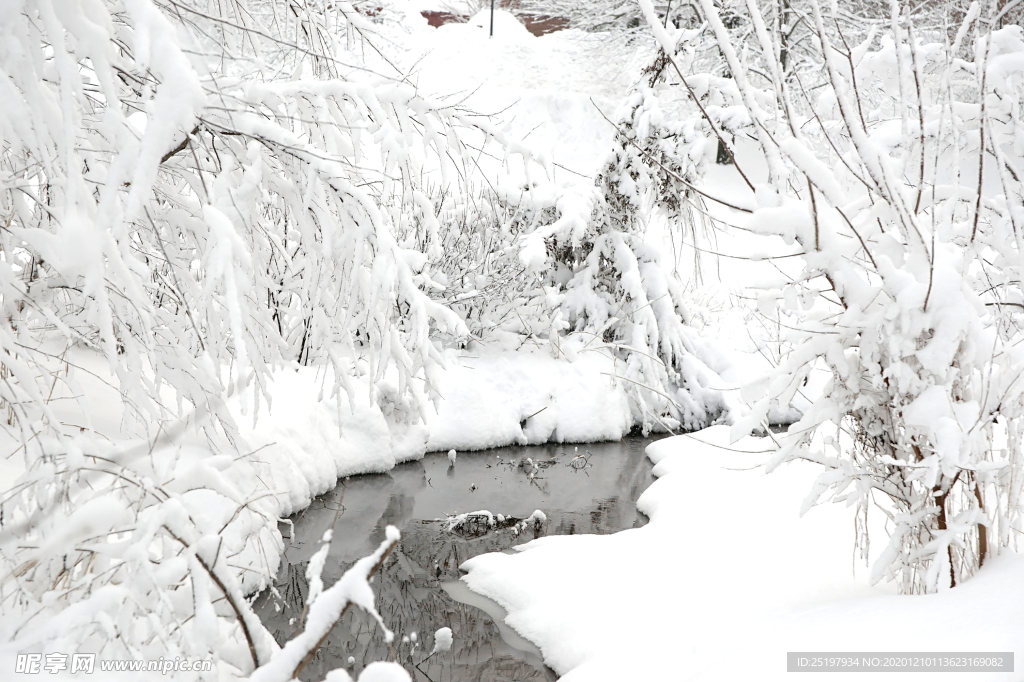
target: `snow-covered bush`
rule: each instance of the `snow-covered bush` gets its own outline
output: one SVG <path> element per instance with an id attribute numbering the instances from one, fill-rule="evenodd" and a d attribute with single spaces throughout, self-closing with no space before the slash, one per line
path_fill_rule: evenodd
<path id="1" fill-rule="evenodd" d="M 893 578 L 906 593 L 955 585 L 973 574 L 989 554 L 1011 543 L 1021 531 L 1023 457 L 1019 439 L 1022 422 L 1020 327 L 1024 170 L 1024 32 L 1019 25 L 993 29 L 989 16 L 974 3 L 950 45 L 944 33 L 923 34 L 894 2 L 887 31 L 850 46 L 834 44 L 827 27 L 837 19 L 812 1 L 808 20 L 824 60 L 825 87 L 814 93 L 785 77 L 778 59 L 769 62 L 760 81 L 734 50 L 712 0 L 702 0 L 702 8 L 733 75 L 753 136 L 768 165 L 769 180 L 754 187 L 755 204 L 736 211 L 748 229 L 801 245 L 804 271 L 775 294 L 782 310 L 775 310 L 770 295 L 760 299 L 766 315 L 787 315 L 789 351 L 770 381 L 747 389 L 756 409 L 735 427 L 738 434 L 763 421 L 774 399 L 786 405 L 818 362 L 830 368 L 833 378 L 790 432 L 782 437 L 773 466 L 800 457 L 825 467 L 804 509 L 826 496 L 858 507 L 858 542 L 866 553 L 866 513 L 876 504 L 888 517 L 889 544 L 874 564 L 873 578 Z M 756 3 L 749 2 L 746 14 L 764 54 L 779 54 Z M 666 51 L 675 52 L 677 38 L 650 15 L 652 27 Z"/>
<path id="2" fill-rule="evenodd" d="M 500 328 L 524 339 L 546 339 L 555 355 L 571 360 L 580 352 L 601 352 L 617 361 L 609 380 L 621 381 L 630 396 L 634 421 L 644 430 L 698 429 L 723 416 L 732 419 L 730 402 L 719 388 L 724 384 L 711 366 L 718 360 L 699 345 L 694 332 L 687 325 L 683 275 L 677 271 L 673 260 L 663 250 L 659 232 L 649 233 L 646 211 L 653 207 L 652 192 L 635 184 L 627 190 L 630 158 L 625 140 L 617 140 L 605 168 L 593 185 L 581 183 L 562 186 L 541 180 L 524 186 L 518 194 L 503 193 L 498 204 L 511 218 L 479 237 L 463 234 L 459 237 L 493 245 L 482 251 L 479 274 L 471 275 L 477 286 L 463 295 L 473 298 L 486 291 L 470 330 Z M 575 343 L 565 343 L 566 337 L 577 337 Z"/>
<path id="3" fill-rule="evenodd" d="M 539 14 L 564 18 L 569 21 L 570 26 L 592 32 L 634 32 L 639 36 L 644 24 L 640 10 L 636 3 L 622 0 L 526 0 L 519 0 L 521 9 Z M 694 17 L 693 8 L 689 3 L 682 3 L 682 7 L 676 6 L 676 11 L 672 12 L 672 2 L 655 3 L 659 17 L 664 19 L 667 15 L 674 23 Z"/>

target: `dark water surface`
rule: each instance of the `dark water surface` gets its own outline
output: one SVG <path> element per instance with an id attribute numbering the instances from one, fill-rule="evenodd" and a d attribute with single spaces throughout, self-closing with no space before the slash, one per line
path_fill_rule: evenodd
<path id="1" fill-rule="evenodd" d="M 333 527 L 333 541 L 322 576 L 325 586 L 331 586 L 355 560 L 373 551 L 381 543 L 387 524 L 401 529 L 402 542 L 373 584 L 379 612 L 396 635 L 393 655 L 375 622 L 356 608 L 348 612 L 302 675 L 302 680 L 322 680 L 329 670 L 344 666 L 355 679 L 364 666 L 375 660 L 399 660 L 417 682 L 501 682 L 517 680 L 556 680 L 554 673 L 543 664 L 539 651 L 500 622 L 502 610 L 495 604 L 472 593 L 460 583 L 458 566 L 469 558 L 488 551 L 502 551 L 544 535 L 602 534 L 643 525 L 647 519 L 635 509 L 638 496 L 655 480 L 643 451 L 652 439 L 633 437 L 618 442 L 568 446 L 552 445 L 504 448 L 459 454 L 453 468 L 445 454 L 427 455 L 423 460 L 399 465 L 387 474 L 354 476 L 281 526 L 288 545 L 275 590 L 261 593 L 254 606 L 280 644 L 299 632 L 307 589 L 306 568 L 325 531 Z M 478 519 L 471 519 L 456 531 L 447 530 L 447 516 L 483 510 L 507 517 L 496 529 Z M 453 648 L 416 668 L 433 647 L 433 632 L 447 625 L 454 633 Z M 537 509 L 547 516 L 546 522 L 513 525 L 516 519 L 527 519 Z M 574 456 L 591 453 L 584 469 L 568 466 Z M 557 576 L 536 576 L 539 581 Z"/>

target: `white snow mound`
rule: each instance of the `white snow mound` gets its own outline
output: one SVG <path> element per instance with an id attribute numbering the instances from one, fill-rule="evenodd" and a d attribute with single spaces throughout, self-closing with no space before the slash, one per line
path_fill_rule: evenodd
<path id="1" fill-rule="evenodd" d="M 514 15 L 507 11 L 495 9 L 493 13 L 494 24 L 494 38 L 500 40 L 508 42 L 521 42 L 533 40 L 534 36 L 526 28 Z M 491 16 L 491 9 L 485 9 L 474 15 L 466 25 L 482 32 L 490 38 Z"/>

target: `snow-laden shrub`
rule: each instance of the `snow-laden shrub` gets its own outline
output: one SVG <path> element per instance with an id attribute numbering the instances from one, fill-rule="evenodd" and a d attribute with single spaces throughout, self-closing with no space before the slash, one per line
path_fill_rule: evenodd
<path id="1" fill-rule="evenodd" d="M 826 496 L 858 507 L 858 541 L 867 552 L 866 514 L 876 504 L 888 518 L 889 546 L 877 556 L 872 577 L 894 579 L 904 592 L 930 591 L 972 576 L 990 554 L 1011 543 L 1021 531 L 1024 461 L 1019 438 L 1022 423 L 1021 262 L 1024 221 L 1024 121 L 1020 107 L 1024 90 L 1024 31 L 1018 25 L 996 29 L 975 3 L 950 44 L 941 33 L 922 34 L 894 2 L 887 32 L 852 46 L 834 44 L 826 27 L 836 21 L 812 1 L 809 19 L 824 60 L 825 88 L 814 94 L 784 77 L 778 59 L 756 74 L 738 56 L 711 0 L 701 5 L 732 72 L 755 139 L 768 164 L 769 181 L 757 185 L 746 229 L 797 243 L 803 250 L 804 272 L 776 294 L 782 312 L 764 306 L 768 315 L 787 315 L 785 339 L 791 348 L 771 379 L 746 391 L 756 404 L 751 415 L 736 425 L 737 434 L 764 420 L 773 400 L 787 404 L 817 362 L 826 364 L 833 377 L 800 420 L 782 437 L 772 467 L 794 459 L 809 459 L 825 467 L 804 509 Z M 746 7 L 764 54 L 778 53 L 755 2 Z M 652 26 L 665 50 L 675 49 L 675 37 L 652 21 Z"/>
<path id="2" fill-rule="evenodd" d="M 679 104 L 667 84 L 672 70 L 662 52 L 647 64 L 613 121 L 617 134 L 593 187 L 579 186 L 552 192 L 548 198 L 535 191 L 529 194 L 548 214 L 524 236 L 520 260 L 542 276 L 548 299 L 559 304 L 551 323 L 586 338 L 588 347 L 612 353 L 622 363 L 616 374 L 630 395 L 634 418 L 645 432 L 654 429 L 700 429 L 720 418 L 734 419 L 739 408 L 723 389 L 727 384 L 717 374 L 727 365 L 705 346 L 689 324 L 685 286 L 700 270 L 680 271 L 675 255 L 666 252 L 663 231 L 666 225 L 691 245 L 707 231 L 705 198 L 693 190 L 692 180 L 703 173 L 715 143 L 707 144 L 710 133 L 729 139 L 750 121 L 728 103 L 737 90 L 731 80 L 707 75 L 694 85 L 713 125 L 672 117 Z M 688 38 L 698 39 L 700 30 L 683 31 Z M 687 56 L 687 66 L 696 57 L 692 51 Z"/>
<path id="3" fill-rule="evenodd" d="M 555 240 L 555 257 L 560 267 L 571 267 L 574 276 L 565 284 L 565 319 L 571 330 L 592 335 L 595 341 L 607 343 L 624 361 L 619 373 L 633 402 L 636 419 L 647 429 L 679 425 L 690 430 L 704 428 L 723 415 L 732 420 L 736 407 L 720 389 L 725 384 L 711 367 L 717 359 L 700 346 L 694 330 L 689 327 L 684 274 L 677 271 L 677 263 L 664 252 L 664 243 L 647 235 L 651 222 L 666 222 L 681 230 L 691 244 L 704 225 L 699 215 L 695 215 L 686 177 L 692 177 L 704 161 L 703 154 L 676 156 L 674 150 L 696 135 L 687 125 L 665 125 L 654 90 L 643 81 L 623 106 L 612 151 L 597 180 L 591 225 L 579 235 L 564 229 Z"/>
<path id="4" fill-rule="evenodd" d="M 756 28 L 747 11 L 748 0 L 714 0 L 714 8 L 736 51 L 748 66 L 760 70 L 767 61 L 776 60 L 785 78 L 815 69 L 821 60 L 821 54 L 814 40 L 814 25 L 809 21 L 811 1 L 807 0 L 776 0 L 758 3 L 764 27 L 771 35 L 773 52 L 762 54 L 763 45 L 757 36 Z M 573 28 L 598 36 L 605 49 L 620 50 L 627 46 L 649 45 L 651 37 L 641 4 L 635 0 L 517 0 L 518 8 L 524 12 L 563 18 Z M 698 72 L 730 77 L 729 66 L 718 46 L 714 33 L 708 30 L 706 11 L 700 2 L 668 2 L 653 0 L 649 4 L 658 24 L 664 27 L 698 31 L 685 40 L 687 48 L 692 50 L 699 65 Z M 844 43 L 861 41 L 870 29 L 886 23 L 888 11 L 888 0 L 847 0 L 833 4 L 836 11 L 825 29 L 837 42 Z M 949 14 L 958 11 L 957 0 L 946 0 L 938 3 L 915 3 L 907 8 L 918 19 L 931 27 L 943 27 Z M 1007 8 L 1007 24 L 1017 16 L 1013 8 Z"/>
<path id="5" fill-rule="evenodd" d="M 722 361 L 699 344 L 695 331 L 688 326 L 683 275 L 664 248 L 658 231 L 649 232 L 647 212 L 655 208 L 654 191 L 635 183 L 627 189 L 633 143 L 620 139 L 615 142 L 606 165 L 594 183 L 562 185 L 538 179 L 518 189 L 504 187 L 492 209 L 503 214 L 490 228 L 457 232 L 449 238 L 465 247 L 457 251 L 462 264 L 451 264 L 460 272 L 446 277 L 448 284 L 458 284 L 451 299 L 464 314 L 472 335 L 500 337 L 500 332 L 513 335 L 517 344 L 546 339 L 554 355 L 571 361 L 579 352 L 598 352 L 616 360 L 608 380 L 621 382 L 631 399 L 632 417 L 645 433 L 651 430 L 698 429 L 722 417 L 732 420 L 735 407 L 721 389 L 724 385 L 713 366 Z M 677 207 L 659 211 L 656 220 L 662 220 Z M 581 338 L 580 344 L 562 344 L 571 335 Z"/>

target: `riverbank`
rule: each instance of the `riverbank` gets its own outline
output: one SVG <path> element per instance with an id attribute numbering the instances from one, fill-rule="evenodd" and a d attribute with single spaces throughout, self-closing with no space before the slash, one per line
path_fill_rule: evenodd
<path id="1" fill-rule="evenodd" d="M 229 442 L 197 415 L 183 421 L 139 425 L 121 406 L 116 380 L 89 351 L 75 350 L 63 358 L 69 381 L 56 384 L 51 397 L 55 419 L 81 425 L 89 456 L 116 467 L 113 474 L 130 485 L 123 494 L 101 497 L 75 510 L 71 531 L 88 527 L 91 534 L 116 533 L 132 522 L 130 541 L 141 543 L 130 561 L 181 550 L 145 534 L 149 519 L 172 518 L 193 538 L 189 543 L 213 548 L 223 580 L 236 585 L 240 594 L 251 595 L 271 585 L 280 567 L 284 546 L 277 520 L 306 507 L 317 496 L 332 489 L 346 476 L 391 471 L 397 463 L 421 458 L 429 450 L 472 449 L 551 442 L 582 442 L 621 439 L 633 425 L 625 392 L 614 379 L 614 360 L 600 352 L 577 352 L 572 362 L 555 358 L 547 346 L 533 343 L 514 351 L 484 347 L 449 352 L 438 382 L 438 402 L 428 404 L 427 420 L 409 425 L 413 404 L 391 392 L 386 377 L 371 392 L 369 378 L 354 366 L 348 389 L 335 395 L 329 375 L 321 368 L 288 368 L 277 371 L 267 385 L 268 402 L 262 403 L 254 423 L 250 396 L 248 410 L 239 395 L 226 403 L 239 431 Z M 0 651 L 0 666 L 14 671 L 16 652 L 67 649 L 69 633 L 86 632 L 74 647 L 81 651 L 107 651 L 109 635 L 95 624 L 116 619 L 130 595 L 118 587 L 84 601 L 75 622 L 45 618 L 48 608 L 58 609 L 59 604 L 7 609 L 0 633 L 9 644 Z M 229 612 L 209 624 L 208 641 L 218 649 L 218 675 L 238 676 L 250 659 Z M 12 442 L 3 472 L 5 489 L 11 489 L 24 471 Z M 159 642 L 150 640 L 147 651 L 155 658 L 168 655 Z"/>
<path id="2" fill-rule="evenodd" d="M 272 590 L 266 590 L 253 602 L 255 612 L 280 644 L 300 631 L 309 592 L 308 566 L 329 530 L 332 538 L 320 579 L 332 585 L 355 560 L 371 552 L 391 525 L 399 529 L 402 537 L 393 562 L 387 562 L 374 581 L 375 602 L 388 627 L 396 631 L 395 659 L 371 616 L 352 611 L 329 635 L 301 679 L 310 682 L 320 682 L 331 668 L 344 667 L 354 678 L 373 660 L 399 660 L 412 673 L 430 649 L 429 634 L 444 626 L 451 629 L 455 638 L 451 650 L 422 664 L 423 672 L 432 680 L 487 680 L 491 682 L 556 679 L 543 663 L 539 651 L 508 628 L 498 606 L 469 591 L 460 581 L 459 564 L 485 552 L 501 552 L 539 537 L 551 535 L 606 534 L 643 525 L 647 519 L 636 510 L 635 500 L 654 480 L 644 446 L 651 440 L 633 436 L 618 441 L 572 446 L 554 445 L 515 446 L 475 452 L 462 451 L 453 466 L 444 452 L 399 465 L 385 474 L 353 476 L 287 520 L 282 527 L 286 542 L 283 564 Z M 588 458 L 587 467 L 573 468 L 569 463 L 581 453 Z M 564 575 L 534 576 L 538 580 L 564 580 Z"/>
<path id="3" fill-rule="evenodd" d="M 798 512 L 818 469 L 812 465 L 790 465 L 768 475 L 758 466 L 768 457 L 769 439 L 748 438 L 729 444 L 727 427 L 715 427 L 693 434 L 667 438 L 647 447 L 658 480 L 639 498 L 638 508 L 651 518 L 647 526 L 606 536 L 547 537 L 515 548 L 515 553 L 482 555 L 463 564 L 469 588 L 498 602 L 508 613 L 506 623 L 542 650 L 545 662 L 566 682 L 618 680 L 780 680 L 786 677 L 786 651 L 855 652 L 1015 652 L 1018 669 L 1024 657 L 1024 555 L 1009 553 L 991 559 L 979 574 L 957 588 L 923 596 L 897 596 L 887 584 L 868 585 L 868 567 L 854 556 L 852 510 L 836 504 L 817 506 L 801 517 Z M 1016 680 L 1005 673 L 971 673 L 971 680 Z M 905 673 L 863 673 L 871 681 L 905 679 Z M 884 549 L 886 538 L 877 518 L 872 551 Z M 962 679 L 962 673 L 929 673 L 929 679 Z M 568 580 L 536 581 L 536 575 L 573 576 Z"/>

